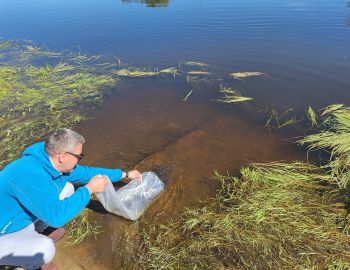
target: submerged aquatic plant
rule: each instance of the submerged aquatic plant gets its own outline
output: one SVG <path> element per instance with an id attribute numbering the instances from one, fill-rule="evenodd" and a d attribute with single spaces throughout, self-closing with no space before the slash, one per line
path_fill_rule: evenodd
<path id="1" fill-rule="evenodd" d="M 11 41 L 1 41 L 0 44 L 0 49 L 6 49 L 12 46 L 13 46 L 13 42 Z"/>
<path id="2" fill-rule="evenodd" d="M 301 119 L 298 119 L 295 115 L 291 115 L 291 114 L 294 110 L 293 108 L 289 108 L 285 109 L 281 112 L 279 112 L 275 109 L 271 108 L 272 109 L 267 109 L 266 112 L 268 115 L 267 120 L 265 124 L 265 128 L 269 130 L 274 129 L 280 129 L 297 123 L 301 121 Z"/>
<path id="3" fill-rule="evenodd" d="M 97 222 L 91 217 L 93 212 L 89 209 L 87 208 L 68 224 L 67 229 L 66 245 L 64 246 L 73 246 L 78 244 L 88 237 L 92 236 L 96 238 L 97 235 L 103 232 L 101 226 L 99 226 Z"/>
<path id="4" fill-rule="evenodd" d="M 237 103 L 249 101 L 253 100 L 254 99 L 250 97 L 246 97 L 242 96 L 240 92 L 231 88 L 225 87 L 221 85 L 220 88 L 219 92 L 223 93 L 225 95 L 221 98 L 217 99 L 217 102 L 224 103 Z"/>

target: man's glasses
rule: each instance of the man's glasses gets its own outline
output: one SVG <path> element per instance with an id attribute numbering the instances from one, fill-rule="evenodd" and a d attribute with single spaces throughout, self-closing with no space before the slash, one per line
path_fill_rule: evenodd
<path id="1" fill-rule="evenodd" d="M 70 152 L 65 152 L 73 156 L 78 159 L 78 162 L 82 160 L 84 156 L 84 154 L 82 153 L 78 155 L 79 154 L 75 154 Z"/>

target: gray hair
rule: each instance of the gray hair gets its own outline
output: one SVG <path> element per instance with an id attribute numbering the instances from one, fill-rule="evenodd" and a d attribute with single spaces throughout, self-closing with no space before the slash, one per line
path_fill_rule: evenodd
<path id="1" fill-rule="evenodd" d="M 74 152 L 74 151 L 78 144 L 84 144 L 85 140 L 83 136 L 82 136 L 76 132 L 70 129 L 64 128 L 56 130 L 52 135 L 49 136 L 45 142 L 45 149 L 47 153 L 51 156 L 54 156 L 59 154 L 63 152 Z"/>

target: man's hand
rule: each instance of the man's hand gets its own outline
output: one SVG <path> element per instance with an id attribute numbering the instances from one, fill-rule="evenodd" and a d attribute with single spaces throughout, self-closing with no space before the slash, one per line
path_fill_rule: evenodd
<path id="1" fill-rule="evenodd" d="M 128 174 L 128 179 L 130 179 L 141 178 L 141 174 L 140 172 L 136 170 L 131 170 L 133 171 L 129 171 Z"/>
<path id="2" fill-rule="evenodd" d="M 108 182 L 108 180 L 106 176 L 102 175 L 96 175 L 90 180 L 88 184 L 85 185 L 85 187 L 87 187 L 90 192 L 90 194 L 92 194 L 96 192 L 102 192 L 104 191 L 106 186 Z"/>

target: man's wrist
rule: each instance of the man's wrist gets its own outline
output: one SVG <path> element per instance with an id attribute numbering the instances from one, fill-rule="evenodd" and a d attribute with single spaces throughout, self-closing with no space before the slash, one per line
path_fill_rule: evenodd
<path id="1" fill-rule="evenodd" d="M 124 179 L 125 177 L 127 179 L 129 176 L 129 172 L 128 171 L 124 171 L 125 175 Z"/>
<path id="2" fill-rule="evenodd" d="M 90 185 L 89 187 L 89 184 L 86 184 L 85 186 L 89 192 L 91 196 L 93 194 L 93 190 L 92 192 Z"/>

